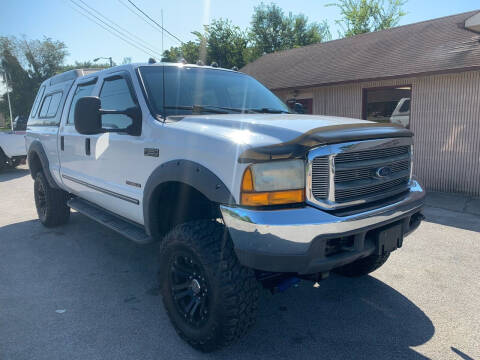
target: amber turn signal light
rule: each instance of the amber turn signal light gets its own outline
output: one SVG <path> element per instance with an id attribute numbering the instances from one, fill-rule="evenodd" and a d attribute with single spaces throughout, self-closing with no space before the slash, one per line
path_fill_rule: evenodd
<path id="1" fill-rule="evenodd" d="M 244 173 L 242 181 L 241 194 L 241 205 L 248 206 L 260 206 L 279 205 L 286 204 L 301 203 L 305 201 L 305 190 L 303 189 L 287 190 L 273 191 L 255 192 L 254 186 L 253 175 L 251 169 L 247 168 Z"/>
<path id="2" fill-rule="evenodd" d="M 276 191 L 268 192 L 264 192 L 242 193 L 241 198 L 241 204 L 247 206 L 259 206 L 278 205 L 285 204 L 300 203 L 305 201 L 304 189 L 299 189 L 295 190 Z"/>

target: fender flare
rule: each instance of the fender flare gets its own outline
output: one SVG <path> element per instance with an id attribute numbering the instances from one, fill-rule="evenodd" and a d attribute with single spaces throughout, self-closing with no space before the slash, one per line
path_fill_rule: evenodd
<path id="1" fill-rule="evenodd" d="M 143 199 L 144 226 L 148 234 L 152 236 L 151 229 L 151 216 L 155 211 L 153 199 L 154 192 L 160 184 L 170 182 L 179 182 L 190 186 L 198 191 L 211 201 L 216 203 L 223 204 L 235 205 L 235 200 L 228 188 L 218 176 L 204 166 L 189 160 L 172 160 L 157 167 L 150 175 L 145 185 Z"/>
<path id="2" fill-rule="evenodd" d="M 31 144 L 28 150 L 27 157 L 28 164 L 30 171 L 31 176 L 34 180 L 34 175 L 32 172 L 32 167 L 31 162 L 34 154 L 39 158 L 43 172 L 49 184 L 53 188 L 59 188 L 50 172 L 49 163 L 48 158 L 41 142 L 35 139 Z"/>

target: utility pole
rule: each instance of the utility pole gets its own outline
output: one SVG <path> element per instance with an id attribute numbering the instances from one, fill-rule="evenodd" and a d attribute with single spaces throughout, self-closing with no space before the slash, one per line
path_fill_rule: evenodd
<path id="1" fill-rule="evenodd" d="M 4 78 L 6 85 L 7 92 L 7 96 L 9 108 L 10 118 L 11 129 L 13 132 L 14 128 L 13 125 L 13 121 L 12 108 L 10 98 L 10 93 L 8 81 L 8 75 L 6 71 L 4 70 L 3 69 L 4 74 Z"/>
<path id="2" fill-rule="evenodd" d="M 163 9 L 161 9 L 161 20 L 162 28 L 161 37 L 162 35 L 161 40 L 162 52 L 162 56 L 163 58 L 164 50 L 164 30 L 163 13 Z"/>

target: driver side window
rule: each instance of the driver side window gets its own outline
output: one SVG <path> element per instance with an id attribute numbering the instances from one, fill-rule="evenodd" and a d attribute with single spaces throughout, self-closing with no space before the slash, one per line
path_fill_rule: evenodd
<path id="1" fill-rule="evenodd" d="M 116 77 L 109 79 L 105 79 L 100 93 L 101 107 L 105 110 L 124 110 L 136 105 L 133 99 L 126 79 L 122 77 Z M 126 115 L 116 114 L 102 114 L 102 127 L 108 129 L 125 129 L 132 125 L 132 119 Z"/>

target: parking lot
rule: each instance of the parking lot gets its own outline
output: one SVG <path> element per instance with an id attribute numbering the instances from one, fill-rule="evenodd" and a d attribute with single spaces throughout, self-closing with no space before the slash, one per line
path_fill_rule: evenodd
<path id="1" fill-rule="evenodd" d="M 33 182 L 26 167 L 0 173 L 0 360 L 43 359 L 193 359 L 201 358 L 224 359 L 390 359 L 430 358 L 435 359 L 480 359 L 480 201 L 446 194 L 431 194 L 425 213 L 427 218 L 418 231 L 405 240 L 404 247 L 394 254 L 384 267 L 369 276 L 358 279 L 347 279 L 332 275 L 317 288 L 306 282 L 282 294 L 270 295 L 267 291 L 262 294 L 258 322 L 251 332 L 236 345 L 212 354 L 201 354 L 192 349 L 177 337 L 162 306 L 156 283 L 157 245 L 140 246 L 74 212 L 68 225 L 54 229 L 43 228 L 37 219 L 33 201 Z"/>

